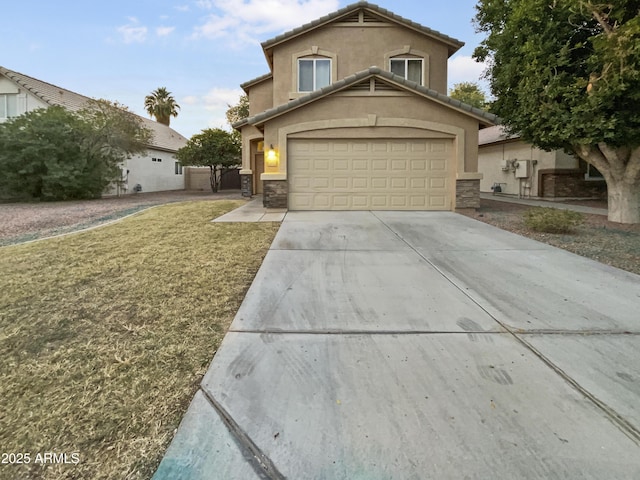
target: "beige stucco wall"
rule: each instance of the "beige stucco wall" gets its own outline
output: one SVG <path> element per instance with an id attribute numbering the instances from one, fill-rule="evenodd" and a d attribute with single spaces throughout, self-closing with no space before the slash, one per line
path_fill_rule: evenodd
<path id="1" fill-rule="evenodd" d="M 520 193 L 539 197 L 538 171 L 545 169 L 568 168 L 577 168 L 577 160 L 561 151 L 546 152 L 520 140 L 516 140 L 481 146 L 478 151 L 478 169 L 483 175 L 480 186 L 481 192 L 492 192 L 491 187 L 496 183 L 501 183 L 502 193 L 516 195 Z M 530 178 L 520 181 L 513 171 L 502 171 L 500 163 L 504 160 L 536 160 L 537 164 L 532 166 Z M 530 184 L 530 189 L 524 190 L 524 183 Z M 520 192 L 521 184 L 523 188 Z"/>
<path id="2" fill-rule="evenodd" d="M 478 121 L 428 99 L 409 94 L 400 96 L 370 95 L 358 96 L 334 94 L 269 121 L 265 127 L 265 145 L 274 144 L 279 151 L 281 160 L 277 173 L 286 174 L 286 136 L 283 132 L 295 133 L 297 137 L 322 137 L 325 131 L 335 138 L 355 138 L 369 135 L 373 138 L 397 136 L 403 138 L 414 137 L 431 138 L 438 137 L 455 138 L 454 144 L 456 149 L 462 146 L 456 154 L 464 166 L 462 171 L 472 173 L 477 171 L 477 147 Z M 306 124 L 310 124 L 308 136 L 299 131 Z M 275 169 L 267 169 L 267 173 L 276 173 Z M 325 130 L 324 125 L 333 127 Z M 462 172 L 457 168 L 458 177 Z M 375 127 L 385 127 L 381 131 Z"/>
<path id="3" fill-rule="evenodd" d="M 253 116 L 266 110 L 273 107 L 273 79 L 268 79 L 250 87 L 248 97 L 249 95 L 249 115 Z"/>
<path id="4" fill-rule="evenodd" d="M 336 65 L 333 65 L 333 81 L 339 80 L 371 66 L 376 66 L 389 71 L 388 56 L 394 54 L 404 56 L 407 52 L 413 56 L 420 55 L 421 51 L 427 55 L 424 67 L 428 75 L 424 80 L 424 85 L 444 94 L 447 94 L 447 70 L 448 50 L 446 45 L 407 28 L 390 24 L 386 26 L 373 26 L 332 24 L 323 28 L 317 29 L 273 48 L 273 106 L 285 103 L 296 96 L 297 88 L 297 67 L 296 56 L 304 52 L 311 53 L 316 46 L 320 55 L 329 53 L 336 58 Z"/>

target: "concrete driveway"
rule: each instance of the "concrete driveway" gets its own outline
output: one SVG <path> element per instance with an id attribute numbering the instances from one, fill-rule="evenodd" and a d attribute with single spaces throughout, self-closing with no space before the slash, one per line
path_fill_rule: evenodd
<path id="1" fill-rule="evenodd" d="M 411 212 L 289 212 L 154 479 L 436 479 L 451 478 L 640 479 L 640 277 L 498 229 L 453 213 Z"/>

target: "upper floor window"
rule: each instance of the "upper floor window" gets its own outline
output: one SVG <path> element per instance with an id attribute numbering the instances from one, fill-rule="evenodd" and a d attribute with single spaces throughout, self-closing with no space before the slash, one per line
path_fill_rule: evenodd
<path id="1" fill-rule="evenodd" d="M 422 85 L 423 60 L 416 58 L 392 58 L 390 61 L 390 71 L 394 74 L 402 77 L 407 80 L 415 82 L 420 85 Z"/>
<path id="2" fill-rule="evenodd" d="M 317 90 L 323 87 L 328 86 L 331 82 L 331 60 L 323 58 L 315 58 L 311 59 L 308 58 L 304 59 L 298 59 L 298 92 L 309 92 Z"/>
<path id="3" fill-rule="evenodd" d="M 4 119 L 18 116 L 17 115 L 17 94 L 0 94 L 0 118 Z"/>

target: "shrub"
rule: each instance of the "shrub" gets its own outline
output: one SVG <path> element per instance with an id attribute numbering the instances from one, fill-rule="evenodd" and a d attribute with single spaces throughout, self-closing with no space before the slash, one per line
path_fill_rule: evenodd
<path id="1" fill-rule="evenodd" d="M 524 217 L 524 222 L 527 227 L 535 231 L 551 233 L 568 233 L 583 222 L 583 215 L 577 212 L 553 208 L 534 207 L 525 212 Z"/>
<path id="2" fill-rule="evenodd" d="M 34 110 L 0 124 L 0 177 L 0 199 L 21 199 L 58 200 L 90 198 L 99 197 L 108 186 L 120 180 L 122 163 L 134 154 L 144 152 L 145 146 L 150 140 L 150 133 L 142 124 L 142 120 L 119 105 L 102 100 L 88 102 L 85 108 L 78 112 L 71 112 L 60 106 Z"/>

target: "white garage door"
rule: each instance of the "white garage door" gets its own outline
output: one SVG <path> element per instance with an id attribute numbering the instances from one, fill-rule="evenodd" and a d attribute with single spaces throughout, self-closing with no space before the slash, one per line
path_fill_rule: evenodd
<path id="1" fill-rule="evenodd" d="M 453 163 L 452 156 L 453 148 L 452 139 L 396 139 L 362 140 L 332 139 L 322 140 L 290 139 L 288 145 L 289 209 L 294 210 L 451 210 Z"/>

